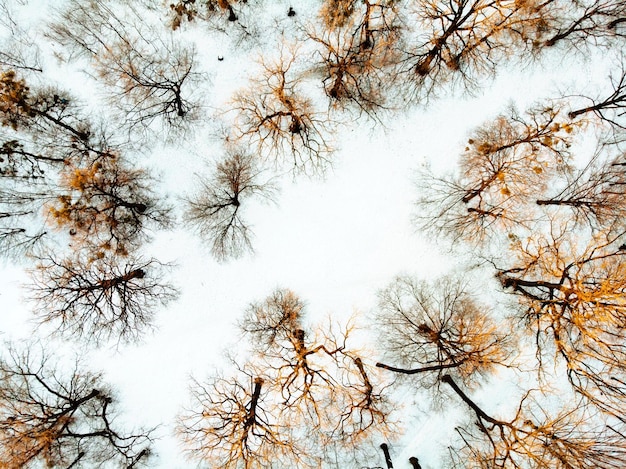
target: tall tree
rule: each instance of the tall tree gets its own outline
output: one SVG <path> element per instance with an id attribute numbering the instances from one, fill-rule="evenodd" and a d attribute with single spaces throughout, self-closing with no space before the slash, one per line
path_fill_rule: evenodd
<path id="1" fill-rule="evenodd" d="M 235 115 L 234 135 L 237 141 L 257 149 L 261 158 L 274 162 L 279 167 L 286 166 L 294 172 L 315 173 L 322 172 L 329 164 L 332 151 L 330 140 L 330 127 L 327 113 L 317 110 L 315 102 L 305 96 L 301 86 L 303 78 L 296 66 L 297 51 L 281 49 L 279 56 L 274 59 L 262 58 L 260 74 L 249 87 L 236 93 L 232 103 L 232 111 Z"/>
<path id="2" fill-rule="evenodd" d="M 276 188 L 271 179 L 263 177 L 264 170 L 260 168 L 254 156 L 239 149 L 229 151 L 224 161 L 217 163 L 213 174 L 209 180 L 200 179 L 201 188 L 198 193 L 187 200 L 188 207 L 185 216 L 186 221 L 198 230 L 199 234 L 210 242 L 213 255 L 219 260 L 239 257 L 246 251 L 252 251 L 252 234 L 249 224 L 242 213 L 248 198 L 258 198 L 264 200 L 272 200 Z"/>
<path id="3" fill-rule="evenodd" d="M 452 277 L 442 278 L 432 282 L 419 281 L 409 277 L 400 277 L 379 294 L 379 310 L 376 320 L 381 342 L 393 365 L 378 363 L 378 367 L 408 375 L 416 375 L 417 380 L 423 380 L 421 386 L 428 388 L 438 383 L 444 375 L 451 374 L 461 380 L 465 385 L 472 386 L 500 366 L 512 365 L 514 343 L 508 331 L 499 326 L 488 307 L 479 303 L 470 293 L 468 284 Z"/>
<path id="4" fill-rule="evenodd" d="M 309 465 L 310 457 L 289 422 L 280 421 L 272 412 L 273 402 L 268 396 L 265 379 L 245 369 L 240 371 L 241 377 L 225 378 L 215 376 L 202 383 L 194 380 L 191 387 L 192 407 L 181 416 L 178 431 L 186 447 L 187 453 L 192 459 L 226 468 L 236 468 L 255 469 L 280 467 L 284 464 L 305 467 Z"/>
<path id="5" fill-rule="evenodd" d="M 176 129 L 192 118 L 197 105 L 191 97 L 193 89 L 206 77 L 195 71 L 195 50 L 149 29 L 138 10 L 128 5 L 122 5 L 123 15 L 117 12 L 113 5 L 97 0 L 89 2 L 78 2 L 60 13 L 58 20 L 50 26 L 49 36 L 74 54 L 85 55 L 91 59 L 96 74 L 111 91 L 110 102 L 122 111 L 121 120 L 132 128 L 139 125 L 144 129 L 157 119 L 169 129 Z"/>
<path id="6" fill-rule="evenodd" d="M 573 233 L 570 225 L 554 223 L 550 236 L 538 236 L 525 242 L 516 243 L 513 247 L 514 257 L 506 268 L 500 268 L 497 275 L 503 286 L 519 297 L 522 316 L 536 337 L 536 345 L 543 358 L 555 356 L 566 365 L 568 379 L 576 391 L 610 414 L 619 416 L 626 399 L 626 382 L 625 353 L 626 333 L 623 326 L 626 309 L 623 298 L 625 286 L 626 253 L 619 245 L 619 239 L 601 243 L 601 238 L 596 237 L 585 244 Z"/>
<path id="7" fill-rule="evenodd" d="M 536 37 L 532 38 L 535 48 L 542 50 L 556 46 L 562 46 L 587 51 L 591 47 L 602 46 L 606 47 L 616 43 L 618 47 L 626 37 L 626 32 L 623 25 L 626 12 L 626 3 L 621 0 L 607 0 L 593 1 L 584 0 L 573 2 L 552 1 L 550 6 L 552 10 L 551 20 L 536 30 Z"/>
<path id="8" fill-rule="evenodd" d="M 328 326 L 312 330 L 305 326 L 303 314 L 304 303 L 290 290 L 278 290 L 265 300 L 251 305 L 241 323 L 241 328 L 251 340 L 251 354 L 244 364 L 234 360 L 242 378 L 213 377 L 204 383 L 194 382 L 191 389 L 194 405 L 181 416 L 181 433 L 192 456 L 203 461 L 230 467 L 281 467 L 288 464 L 304 467 L 319 467 L 326 449 L 333 448 L 339 453 L 348 452 L 353 461 L 347 462 L 345 456 L 338 458 L 351 467 L 364 456 L 353 453 L 356 448 L 367 447 L 372 438 L 392 435 L 395 428 L 390 403 L 375 368 L 368 365 L 357 351 L 348 345 L 354 325 L 333 328 Z"/>
<path id="9" fill-rule="evenodd" d="M 356 108 L 357 112 L 375 116 L 378 110 L 389 107 L 392 89 L 389 85 L 390 68 L 394 67 L 399 57 L 398 45 L 401 35 L 401 25 L 394 2 L 368 0 L 358 5 L 353 2 L 326 2 L 322 13 L 324 25 L 320 27 L 309 27 L 308 37 L 319 46 L 316 52 L 325 92 L 331 102 L 331 106 L 340 110 Z M 350 3 L 349 9 L 345 3 Z"/>
<path id="10" fill-rule="evenodd" d="M 568 112 L 571 119 L 592 113 L 605 122 L 610 124 L 617 132 L 621 132 L 626 129 L 626 123 L 624 119 L 626 103 L 626 69 L 623 61 L 610 78 L 612 90 L 597 97 L 592 98 L 586 97 L 587 104 Z"/>
<path id="11" fill-rule="evenodd" d="M 440 232 L 453 228 L 456 237 L 478 243 L 481 258 L 493 268 L 504 290 L 514 295 L 519 303 L 510 313 L 518 318 L 516 333 L 531 340 L 535 349 L 537 385 L 523 397 L 512 421 L 489 415 L 465 393 L 452 374 L 436 377 L 465 402 L 478 419 L 478 428 L 463 428 L 458 431 L 466 449 L 460 455 L 479 467 L 524 467 L 529 464 L 549 467 L 617 467 L 623 452 L 623 417 L 621 411 L 625 400 L 623 304 L 624 230 L 622 212 L 623 156 L 618 143 L 619 128 L 613 116 L 607 119 L 601 112 L 613 113 L 620 105 L 619 83 L 610 99 L 568 113 L 565 105 L 546 107 L 530 112 L 525 119 L 500 118 L 474 132 L 461 159 L 461 177 L 439 180 L 438 197 L 424 197 L 422 206 L 436 209 L 423 216 L 426 226 Z M 589 123 L 595 123 L 603 139 L 608 128 L 612 136 L 607 142 L 601 140 L 595 153 L 587 161 L 570 152 L 576 138 L 590 135 L 581 131 Z M 575 402 L 559 399 L 555 402 L 550 380 L 555 373 L 571 386 L 562 395 L 573 394 Z M 425 366 L 412 369 L 386 367 L 402 374 L 433 372 L 433 367 Z"/>
<path id="12" fill-rule="evenodd" d="M 0 67 L 7 69 L 32 71 L 33 72 L 42 72 L 42 66 L 40 62 L 40 52 L 38 46 L 33 40 L 31 36 L 23 27 L 19 25 L 15 18 L 15 11 L 9 0 L 0 0 L 0 32 L 4 32 L 8 37 L 1 41 L 0 54 Z"/>
<path id="13" fill-rule="evenodd" d="M 150 430 L 141 429 L 130 432 L 120 428 L 115 421 L 116 415 L 114 394 L 101 375 L 87 370 L 77 361 L 69 373 L 63 372 L 40 347 L 30 346 L 21 351 L 11 345 L 0 360 L 0 465 L 9 469 L 45 467 L 55 468 L 106 467 L 131 468 L 145 466 L 151 453 L 152 439 Z"/>
<path id="14" fill-rule="evenodd" d="M 399 65 L 399 71 L 410 97 L 419 101 L 437 94 L 445 84 L 458 83 L 465 88 L 474 88 L 480 79 L 492 76 L 498 66 L 512 57 L 515 52 L 524 50 L 527 38 L 546 23 L 546 16 L 551 17 L 550 1 L 533 0 L 521 2 L 502 2 L 494 0 L 463 0 L 443 1 L 436 0 L 416 3 L 413 9 L 414 25 L 406 52 Z"/>
<path id="15" fill-rule="evenodd" d="M 553 107 L 539 107 L 521 115 L 514 109 L 481 126 L 473 132 L 460 158 L 458 175 L 445 178 L 424 174 L 419 181 L 425 191 L 418 202 L 417 221 L 421 226 L 438 234 L 445 234 L 481 244 L 497 233 L 513 234 L 517 230 L 532 230 L 534 221 L 537 217 L 537 200 L 558 177 L 571 171 L 570 152 L 574 132 L 582 123 L 571 123 L 560 109 Z"/>
<path id="16" fill-rule="evenodd" d="M 110 250 L 122 255 L 127 255 L 132 248 L 136 248 L 146 237 L 146 224 L 153 224 L 159 227 L 166 227 L 170 224 L 169 208 L 160 204 L 151 188 L 152 180 L 146 171 L 129 168 L 118 155 L 111 153 L 102 158 L 80 164 L 67 164 L 61 173 L 60 184 L 61 193 L 53 203 L 49 204 L 49 213 L 52 218 L 51 223 L 60 228 L 67 229 L 77 247 L 86 244 L 94 245 L 101 249 Z"/>
<path id="17" fill-rule="evenodd" d="M 301 421 L 322 433 L 325 439 L 341 439 L 341 444 L 353 445 L 371 431 L 385 431 L 389 409 L 382 387 L 378 384 L 376 371 L 363 363 L 362 354 L 348 346 L 355 326 L 350 323 L 333 329 L 332 325 L 312 329 L 304 325 L 304 304 L 291 290 L 277 290 L 263 302 L 250 305 L 240 327 L 251 336 L 253 349 L 258 355 L 258 366 L 264 371 L 279 394 L 285 412 L 294 415 L 288 420 L 297 422 Z"/>
<path id="18" fill-rule="evenodd" d="M 80 253 L 65 259 L 50 256 L 40 259 L 33 272 L 34 284 L 31 288 L 31 298 L 35 303 L 35 317 L 40 324 L 50 325 L 53 331 L 64 336 L 83 340 L 96 345 L 113 340 L 120 343 L 137 341 L 152 325 L 153 317 L 158 307 L 165 305 L 176 297 L 176 290 L 161 278 L 167 267 L 154 259 L 142 259 L 132 255 L 123 259 L 113 254 L 97 250 L 91 256 Z"/>
<path id="19" fill-rule="evenodd" d="M 548 411 L 534 395 L 540 393 L 530 389 L 522 398 L 513 417 L 509 419 L 495 418 L 469 397 L 450 375 L 444 375 L 440 380 L 449 386 L 458 399 L 462 400 L 475 419 L 473 423 L 456 429 L 462 442 L 460 450 L 451 452 L 455 467 L 509 467 L 513 468 L 534 467 L 552 467 L 561 469 L 594 467 L 609 469 L 621 467 L 626 451 L 623 435 L 608 423 L 597 425 L 599 419 L 583 403 L 564 408 L 554 413 Z"/>
<path id="20" fill-rule="evenodd" d="M 54 189 L 48 174 L 59 163 L 63 163 L 57 158 L 33 153 L 17 140 L 13 139 L 4 142 L 0 148 L 0 218 L 2 222 L 0 226 L 0 254 L 15 260 L 20 259 L 24 254 L 33 252 L 47 234 L 46 229 L 38 218 L 45 205 L 54 198 Z"/>
<path id="21" fill-rule="evenodd" d="M 626 208 L 624 200 L 626 184 L 624 167 L 626 163 L 622 155 L 612 157 L 606 145 L 601 145 L 597 152 L 585 167 L 575 171 L 565 187 L 560 192 L 546 193 L 543 198 L 537 198 L 536 204 L 545 207 L 552 207 L 556 209 L 569 209 L 569 214 L 564 214 L 567 219 L 571 218 L 577 227 L 587 227 L 597 234 L 604 232 L 609 236 L 624 233 L 624 212 Z"/>

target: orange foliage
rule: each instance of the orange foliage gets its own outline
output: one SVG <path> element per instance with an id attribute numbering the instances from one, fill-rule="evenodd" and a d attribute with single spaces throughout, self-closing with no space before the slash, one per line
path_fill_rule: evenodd
<path id="1" fill-rule="evenodd" d="M 345 25 L 354 12 L 355 0 L 326 0 L 323 5 L 320 14 L 325 24 L 330 28 L 339 28 Z"/>
<path id="2" fill-rule="evenodd" d="M 68 229 L 69 233 L 79 244 L 88 243 L 96 246 L 100 249 L 109 250 L 114 249 L 117 254 L 127 255 L 127 245 L 141 228 L 141 222 L 139 218 L 145 211 L 147 207 L 144 203 L 135 201 L 139 195 L 135 193 L 142 172 L 125 169 L 120 167 L 114 154 L 83 167 L 69 164 L 61 175 L 60 186 L 66 192 L 58 196 L 55 201 L 47 206 L 46 210 L 51 217 L 52 224 L 61 229 Z"/>
<path id="3" fill-rule="evenodd" d="M 0 74 L 0 123 L 4 126 L 9 126 L 16 130 L 18 126 L 19 114 L 28 115 L 31 111 L 28 101 L 28 93 L 29 89 L 26 85 L 23 79 L 17 79 L 15 72 L 11 70 Z"/>

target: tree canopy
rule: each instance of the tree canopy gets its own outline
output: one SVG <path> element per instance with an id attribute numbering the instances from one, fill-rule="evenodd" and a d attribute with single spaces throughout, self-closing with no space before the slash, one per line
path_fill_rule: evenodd
<path id="1" fill-rule="evenodd" d="M 177 440 L 188 467 L 263 468 L 381 468 L 385 467 L 620 468 L 626 459 L 626 120 L 626 1 L 616 0 L 308 0 L 294 5 L 285 0 L 78 0 L 70 1 L 0 0 L 0 246 L 9 308 L 0 319 L 0 468 L 159 467 L 159 440 Z M 447 420 L 429 442 L 423 431 L 436 418 Z M 350 305 L 323 304 L 344 297 Z"/>

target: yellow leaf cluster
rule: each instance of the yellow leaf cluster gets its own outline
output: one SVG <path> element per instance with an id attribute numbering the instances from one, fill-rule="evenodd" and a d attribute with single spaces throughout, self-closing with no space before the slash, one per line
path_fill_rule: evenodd
<path id="1" fill-rule="evenodd" d="M 94 163 L 91 167 L 85 168 L 76 168 L 70 173 L 65 182 L 69 188 L 82 191 L 94 183 L 97 179 L 98 174 L 102 166 L 100 163 Z"/>
<path id="2" fill-rule="evenodd" d="M 20 114 L 28 115 L 30 112 L 30 107 L 28 103 L 28 93 L 29 89 L 25 84 L 24 80 L 17 79 L 14 71 L 11 70 L 0 74 L 0 123 L 4 126 L 9 126 L 16 130 L 18 125 L 17 116 Z"/>
<path id="3" fill-rule="evenodd" d="M 327 26 L 331 28 L 340 28 L 345 25 L 354 12 L 355 2 L 354 0 L 326 0 L 320 12 L 320 15 Z"/>

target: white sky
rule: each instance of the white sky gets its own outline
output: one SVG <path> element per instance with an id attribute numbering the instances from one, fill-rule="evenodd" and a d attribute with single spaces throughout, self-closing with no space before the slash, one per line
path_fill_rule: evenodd
<path id="1" fill-rule="evenodd" d="M 414 231 L 410 221 L 417 194 L 413 181 L 415 170 L 428 161 L 436 172 L 452 168 L 471 128 L 501 111 L 513 99 L 521 110 L 536 99 L 557 94 L 553 91 L 576 79 L 584 83 L 596 73 L 603 79 L 595 64 L 554 63 L 543 70 L 507 71 L 474 97 L 440 99 L 424 109 L 417 109 L 386 121 L 386 131 L 357 123 L 340 132 L 338 139 L 340 149 L 334 157 L 335 167 L 324 179 L 284 178 L 280 181 L 282 188 L 275 205 L 252 204 L 247 213 L 254 226 L 256 254 L 223 264 L 217 264 L 199 239 L 182 228 L 158 234 L 148 250 L 162 260 L 178 264 L 171 276 L 181 293 L 180 299 L 156 315 L 157 332 L 138 345 L 89 352 L 86 361 L 91 368 L 104 370 L 107 381 L 118 389 L 125 418 L 134 425 L 163 425 L 158 432 L 162 439 L 154 446 L 160 456 L 154 468 L 170 469 L 195 467 L 183 460 L 170 433 L 173 418 L 187 399 L 187 375 L 204 376 L 221 363 L 224 348 L 237 346 L 235 323 L 250 302 L 264 299 L 277 287 L 291 288 L 306 302 L 311 319 L 331 314 L 343 318 L 355 311 L 369 313 L 376 305 L 376 292 L 402 272 L 430 278 L 449 269 L 453 260 L 438 254 L 434 245 Z M 179 142 L 151 155 L 153 165 L 160 170 L 167 188 L 189 188 L 195 172 L 207 172 L 197 155 L 203 154 L 202 141 L 209 141 L 205 151 L 210 154 L 215 146 L 202 134 L 187 142 Z M 20 267 L 5 265 L 0 272 L 0 329 L 6 338 L 29 337 L 32 333 L 28 305 L 24 303 L 21 284 L 27 281 Z M 436 432 L 449 432 L 454 422 L 423 414 L 424 426 L 410 430 L 405 451 L 399 443 L 393 446 L 396 468 L 408 468 L 407 456 L 418 455 L 424 468 L 437 466 Z M 220 69 L 212 63 L 213 96 L 226 96 L 230 89 L 245 85 L 241 71 L 246 69 L 245 61 L 235 62 Z M 65 80 L 59 85 L 80 95 L 85 76 L 72 83 Z M 208 59 L 221 52 L 202 52 Z M 63 77 L 63 73 L 53 72 L 52 77 Z"/>

